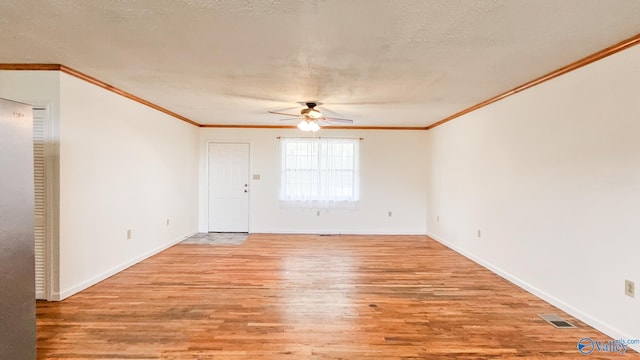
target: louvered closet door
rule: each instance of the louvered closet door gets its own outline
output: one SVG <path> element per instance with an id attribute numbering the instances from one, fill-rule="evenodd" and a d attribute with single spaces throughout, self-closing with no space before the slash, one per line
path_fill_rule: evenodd
<path id="1" fill-rule="evenodd" d="M 34 108 L 33 115 L 33 137 L 34 141 L 33 145 L 34 165 L 34 216 L 35 258 L 35 294 L 37 299 L 46 299 L 46 252 L 45 231 L 46 227 L 45 208 L 46 201 L 45 194 L 45 125 L 46 109 L 42 108 Z"/>

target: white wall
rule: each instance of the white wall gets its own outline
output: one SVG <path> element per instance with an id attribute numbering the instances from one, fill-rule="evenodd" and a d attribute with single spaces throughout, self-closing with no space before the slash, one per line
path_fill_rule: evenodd
<path id="1" fill-rule="evenodd" d="M 59 178 L 56 183 L 60 190 L 54 189 L 55 203 L 54 211 L 58 211 L 59 223 L 49 224 L 59 232 L 59 244 L 53 244 L 54 266 L 52 275 L 53 299 L 65 298 L 180 240 L 197 230 L 198 148 L 198 128 L 78 79 L 56 71 L 0 71 L 0 97 L 40 106 L 47 106 L 50 123 L 50 140 L 54 149 L 51 175 Z M 133 240 L 126 240 L 126 229 L 132 229 Z"/>
<path id="2" fill-rule="evenodd" d="M 198 146 L 198 128 L 69 75 L 60 74 L 60 285 L 63 298 L 87 287 L 154 253 L 171 245 L 197 230 Z M 132 229 L 132 240 L 126 238 L 126 229 Z M 165 225 L 168 218 L 171 225 Z"/>
<path id="3" fill-rule="evenodd" d="M 429 131 L 428 231 L 431 235 L 614 337 L 640 338 L 640 293 L 634 299 L 624 295 L 624 279 L 640 283 L 640 45 L 503 100 Z M 482 230 L 480 239 L 475 235 L 478 229 Z"/>
<path id="4" fill-rule="evenodd" d="M 357 131 L 321 130 L 318 135 L 328 137 L 363 137 L 360 150 L 361 158 L 361 199 L 358 209 L 335 209 L 321 210 L 320 216 L 315 215 L 317 210 L 281 208 L 278 199 L 280 180 L 280 157 L 278 136 L 299 137 L 303 135 L 299 130 L 281 129 L 222 129 L 210 128 L 200 130 L 200 214 L 199 231 L 207 232 L 207 142 L 245 142 L 250 144 L 250 174 L 261 174 L 261 180 L 250 180 L 250 233 L 327 233 L 360 234 L 426 234 L 426 170 L 424 160 L 426 131 Z M 392 217 L 388 217 L 388 211 L 392 211 Z"/>
<path id="5" fill-rule="evenodd" d="M 55 114 L 57 114 L 59 101 L 59 82 L 60 74 L 56 71 L 12 71 L 2 70 L 0 73 L 0 97 L 6 98 L 36 106 L 47 106 L 51 108 Z"/>

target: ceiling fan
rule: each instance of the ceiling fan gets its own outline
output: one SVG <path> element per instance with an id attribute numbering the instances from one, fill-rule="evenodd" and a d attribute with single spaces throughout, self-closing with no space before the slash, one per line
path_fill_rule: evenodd
<path id="1" fill-rule="evenodd" d="M 300 130 L 316 132 L 321 128 L 321 124 L 326 124 L 330 125 L 335 124 L 352 124 L 354 120 L 338 118 L 324 116 L 316 107 L 319 103 L 311 102 L 304 103 L 307 107 L 301 110 L 300 115 L 271 111 L 267 111 L 272 114 L 289 116 L 291 117 L 280 121 L 301 120 L 297 126 Z"/>

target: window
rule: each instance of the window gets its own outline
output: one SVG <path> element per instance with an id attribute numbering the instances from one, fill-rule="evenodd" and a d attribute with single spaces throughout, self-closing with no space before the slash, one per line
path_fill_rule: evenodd
<path id="1" fill-rule="evenodd" d="M 349 206 L 355 205 L 359 199 L 359 139 L 283 138 L 281 142 L 281 184 L 280 199 L 285 205 L 303 207 L 323 208 Z"/>

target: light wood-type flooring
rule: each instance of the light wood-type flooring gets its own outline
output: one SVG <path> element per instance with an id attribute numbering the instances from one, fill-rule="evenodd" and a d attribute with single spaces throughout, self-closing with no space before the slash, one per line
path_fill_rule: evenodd
<path id="1" fill-rule="evenodd" d="M 584 337 L 607 341 L 604 335 L 425 236 L 327 236 L 258 234 L 250 236 L 242 245 L 177 245 L 59 303 L 37 302 L 38 359 L 494 359 L 498 358 L 561 359 L 636 358 L 638 354 L 630 350 L 624 355 L 596 353 L 586 356 L 577 352 L 577 341 Z M 555 329 L 538 317 L 542 312 L 559 314 L 577 325 L 577 329 Z"/>

